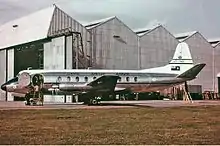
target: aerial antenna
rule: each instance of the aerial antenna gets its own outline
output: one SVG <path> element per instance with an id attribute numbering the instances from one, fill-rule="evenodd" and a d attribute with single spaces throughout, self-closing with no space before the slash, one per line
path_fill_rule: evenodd
<path id="1" fill-rule="evenodd" d="M 32 68 L 33 67 L 28 67 L 27 70 L 31 70 Z"/>

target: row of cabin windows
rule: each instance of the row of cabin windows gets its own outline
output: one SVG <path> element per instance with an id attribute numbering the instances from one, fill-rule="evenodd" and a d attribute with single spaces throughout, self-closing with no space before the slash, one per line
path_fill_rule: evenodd
<path id="1" fill-rule="evenodd" d="M 67 78 L 68 83 L 69 82 L 71 81 L 71 77 L 69 75 Z M 88 82 L 88 77 L 86 77 L 88 76 L 84 77 L 84 81 L 87 82 Z M 62 81 L 62 78 L 59 76 L 57 80 L 58 80 L 58 82 Z M 77 82 L 79 82 L 80 78 L 78 77 L 76 77 L 75 80 Z M 130 80 L 130 78 L 128 77 L 126 77 L 126 81 L 129 82 Z M 137 77 L 135 77 L 133 78 L 136 83 L 137 81 Z M 97 77 L 93 77 L 93 80 L 97 79 L 95 78 Z M 121 78 L 117 81 L 121 82 Z"/>

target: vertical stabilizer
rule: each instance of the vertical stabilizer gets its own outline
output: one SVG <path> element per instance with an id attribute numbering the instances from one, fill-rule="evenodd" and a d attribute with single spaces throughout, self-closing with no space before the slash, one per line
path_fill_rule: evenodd
<path id="1" fill-rule="evenodd" d="M 193 64 L 193 62 L 189 47 L 187 43 L 183 42 L 182 42 L 178 44 L 175 51 L 172 61 L 171 60 L 170 64 Z"/>

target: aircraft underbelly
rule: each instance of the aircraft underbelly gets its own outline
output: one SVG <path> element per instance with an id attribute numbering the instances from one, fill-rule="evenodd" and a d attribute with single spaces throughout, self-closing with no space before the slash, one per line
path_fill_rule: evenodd
<path id="1" fill-rule="evenodd" d="M 122 88 L 130 90 L 133 92 L 155 92 L 166 89 L 179 84 L 180 83 L 159 83 L 155 84 L 117 84 L 116 88 L 117 87 L 118 88 Z"/>

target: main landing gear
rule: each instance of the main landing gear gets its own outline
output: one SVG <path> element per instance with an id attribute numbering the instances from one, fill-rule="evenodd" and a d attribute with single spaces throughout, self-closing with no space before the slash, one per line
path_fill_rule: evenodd
<path id="1" fill-rule="evenodd" d="M 99 96 L 95 97 L 94 97 L 90 99 L 88 105 L 100 105 L 101 99 L 101 97 L 97 97 Z"/>

